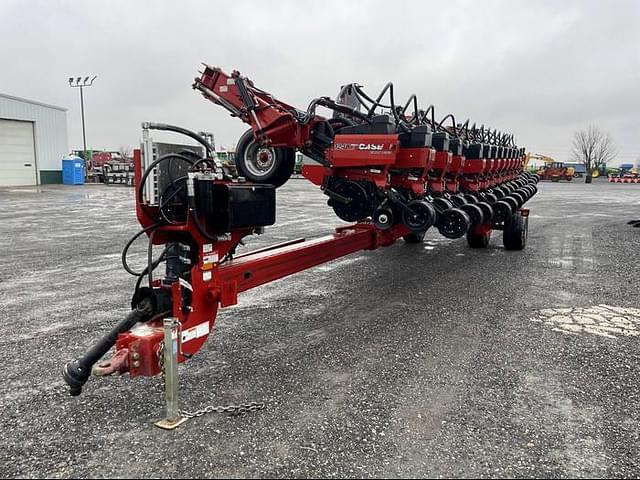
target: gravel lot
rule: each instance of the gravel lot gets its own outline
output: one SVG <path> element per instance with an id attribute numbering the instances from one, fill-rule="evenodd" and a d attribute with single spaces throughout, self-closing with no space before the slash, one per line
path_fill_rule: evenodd
<path id="1" fill-rule="evenodd" d="M 242 294 L 238 306 L 220 312 L 215 333 L 200 353 L 181 368 L 181 401 L 186 410 L 213 404 L 266 401 L 266 410 L 241 417 L 210 415 L 190 421 L 171 433 L 151 426 L 163 414 L 162 386 L 158 377 L 131 380 L 128 376 L 91 379 L 81 397 L 70 398 L 62 386 L 60 366 L 81 352 L 126 313 L 134 280 L 120 268 L 119 251 L 136 228 L 132 188 L 97 186 L 0 189 L 0 234 L 6 252 L 0 257 L 0 362 L 5 386 L 0 393 L 0 476 L 5 477 L 479 477 L 635 477 L 639 476 L 640 423 L 638 275 L 640 232 L 625 223 L 640 216 L 640 185 L 617 185 L 598 180 L 592 186 L 581 183 L 541 184 L 539 193 L 528 205 L 532 210 L 528 248 L 522 252 L 505 252 L 498 234 L 487 251 L 470 250 L 464 240 L 450 241 L 431 231 L 424 245 L 397 244 L 378 251 L 359 253 Z M 248 245 L 257 247 L 291 238 L 324 235 L 339 223 L 318 190 L 303 180 L 292 180 L 279 191 L 278 224 Z M 142 265 L 144 245 L 139 243 L 131 262 Z"/>

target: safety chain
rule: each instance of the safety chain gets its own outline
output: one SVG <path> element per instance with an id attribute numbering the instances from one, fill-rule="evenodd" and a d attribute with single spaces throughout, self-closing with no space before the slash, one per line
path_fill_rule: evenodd
<path id="1" fill-rule="evenodd" d="M 161 371 L 164 379 L 165 370 L 164 363 L 165 358 L 164 357 L 164 348 L 165 350 L 164 342 L 161 342 L 157 353 L 158 360 Z"/>
<path id="2" fill-rule="evenodd" d="M 225 413 L 231 416 L 241 416 L 251 412 L 262 410 L 266 406 L 264 402 L 252 402 L 238 405 L 218 406 L 210 406 L 191 412 L 180 410 L 180 416 L 187 419 L 197 418 L 210 413 Z M 164 342 L 161 342 L 157 354 L 159 364 L 163 377 L 165 376 L 164 353 Z"/>
<path id="3" fill-rule="evenodd" d="M 202 409 L 197 410 L 193 412 L 184 411 L 180 411 L 180 415 L 184 418 L 190 419 L 202 416 L 211 413 L 226 413 L 232 416 L 241 416 L 251 412 L 259 411 L 265 408 L 265 402 L 252 402 L 238 405 L 218 406 L 208 406 Z"/>

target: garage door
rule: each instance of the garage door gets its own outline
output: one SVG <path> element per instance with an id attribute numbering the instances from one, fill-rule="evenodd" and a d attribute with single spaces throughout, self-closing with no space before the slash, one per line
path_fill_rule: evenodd
<path id="1" fill-rule="evenodd" d="M 0 186 L 37 185 L 33 127 L 33 123 L 27 122 L 0 119 Z"/>

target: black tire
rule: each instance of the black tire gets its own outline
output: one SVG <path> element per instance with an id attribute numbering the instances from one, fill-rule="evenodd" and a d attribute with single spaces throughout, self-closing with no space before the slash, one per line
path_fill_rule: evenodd
<path id="1" fill-rule="evenodd" d="M 473 229 L 468 232 L 466 236 L 469 247 L 474 248 L 487 248 L 489 244 L 491 235 L 491 231 L 490 230 L 484 234 L 480 235 L 480 234 L 475 233 L 475 229 Z"/>
<path id="2" fill-rule="evenodd" d="M 489 203 L 482 201 L 481 201 L 476 204 L 482 211 L 483 215 L 484 223 L 490 223 L 493 217 L 493 209 Z"/>
<path id="3" fill-rule="evenodd" d="M 493 204 L 498 201 L 498 197 L 493 193 L 489 192 L 483 194 L 483 198 L 490 204 Z"/>
<path id="4" fill-rule="evenodd" d="M 509 195 L 512 197 L 517 201 L 518 207 L 519 209 L 524 204 L 526 200 L 523 195 L 519 192 L 518 191 L 514 191 Z"/>
<path id="5" fill-rule="evenodd" d="M 437 212 L 433 205 L 423 200 L 415 200 L 408 203 L 402 213 L 402 222 L 413 232 L 425 232 L 436 222 Z"/>
<path id="6" fill-rule="evenodd" d="M 447 238 L 454 239 L 460 238 L 468 232 L 471 225 L 469 217 L 464 211 L 456 208 L 448 209 L 440 215 L 438 221 L 438 230 L 440 234 Z"/>
<path id="7" fill-rule="evenodd" d="M 505 221 L 512 215 L 515 211 L 513 207 L 508 201 L 501 200 L 493 204 L 494 215 L 493 219 L 498 222 Z"/>
<path id="8" fill-rule="evenodd" d="M 505 221 L 505 224 L 503 234 L 503 244 L 505 249 L 513 251 L 516 250 L 521 250 L 525 249 L 528 232 L 528 223 L 522 215 L 515 213 Z"/>
<path id="9" fill-rule="evenodd" d="M 509 193 L 501 186 L 497 186 L 492 189 L 492 192 L 498 199 L 499 200 L 507 195 Z"/>
<path id="10" fill-rule="evenodd" d="M 448 209 L 453 208 L 453 204 L 448 200 L 440 197 L 438 197 L 433 200 L 433 204 L 439 212 L 441 212 Z"/>
<path id="11" fill-rule="evenodd" d="M 237 145 L 235 162 L 239 175 L 244 177 L 250 182 L 266 184 L 271 184 L 278 187 L 284 184 L 290 177 L 294 170 L 295 164 L 295 149 L 291 148 L 277 147 L 263 147 L 256 142 L 252 130 L 248 130 L 240 138 Z M 260 156 L 265 156 L 265 160 L 261 160 Z"/>
<path id="12" fill-rule="evenodd" d="M 468 202 L 462 194 L 455 194 L 450 196 L 450 200 L 454 206 L 459 208 L 464 205 L 468 204 Z"/>
<path id="13" fill-rule="evenodd" d="M 520 207 L 520 206 L 517 199 L 511 196 L 505 196 L 501 201 L 508 203 L 511 207 L 512 214 L 516 212 Z"/>
<path id="14" fill-rule="evenodd" d="M 402 237 L 405 242 L 409 244 L 415 244 L 422 243 L 424 240 L 425 234 L 426 232 L 417 233 L 413 232 L 411 233 L 406 235 Z"/>
<path id="15" fill-rule="evenodd" d="M 460 205 L 460 209 L 464 211 L 469 217 L 471 226 L 475 227 L 485 222 L 483 210 L 479 206 L 475 204 L 466 204 L 461 206 Z"/>

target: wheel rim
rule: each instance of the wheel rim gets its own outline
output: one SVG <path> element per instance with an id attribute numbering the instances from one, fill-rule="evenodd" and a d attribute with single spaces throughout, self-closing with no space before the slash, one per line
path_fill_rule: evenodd
<path id="1" fill-rule="evenodd" d="M 446 237 L 453 239 L 462 237 L 466 233 L 469 228 L 469 220 L 467 215 L 462 211 L 455 209 L 447 210 L 443 216 L 443 220 L 439 228 L 440 233 Z"/>
<path id="2" fill-rule="evenodd" d="M 435 220 L 435 210 L 432 205 L 422 201 L 410 202 L 407 207 L 411 210 L 412 213 L 404 212 L 404 220 L 406 225 L 413 231 L 425 231 L 432 226 Z"/>
<path id="3" fill-rule="evenodd" d="M 493 209 L 494 211 L 494 215 L 498 221 L 503 221 L 513 214 L 513 209 L 509 203 L 503 200 L 496 202 Z"/>
<path id="4" fill-rule="evenodd" d="M 276 153 L 274 148 L 261 146 L 254 142 L 246 149 L 244 157 L 244 163 L 246 168 L 251 175 L 258 177 L 264 177 L 269 175 L 275 167 L 276 163 Z"/>
<path id="5" fill-rule="evenodd" d="M 386 230 L 390 228 L 393 224 L 393 212 L 386 208 L 379 208 L 374 214 L 374 223 L 376 227 L 382 230 Z"/>

